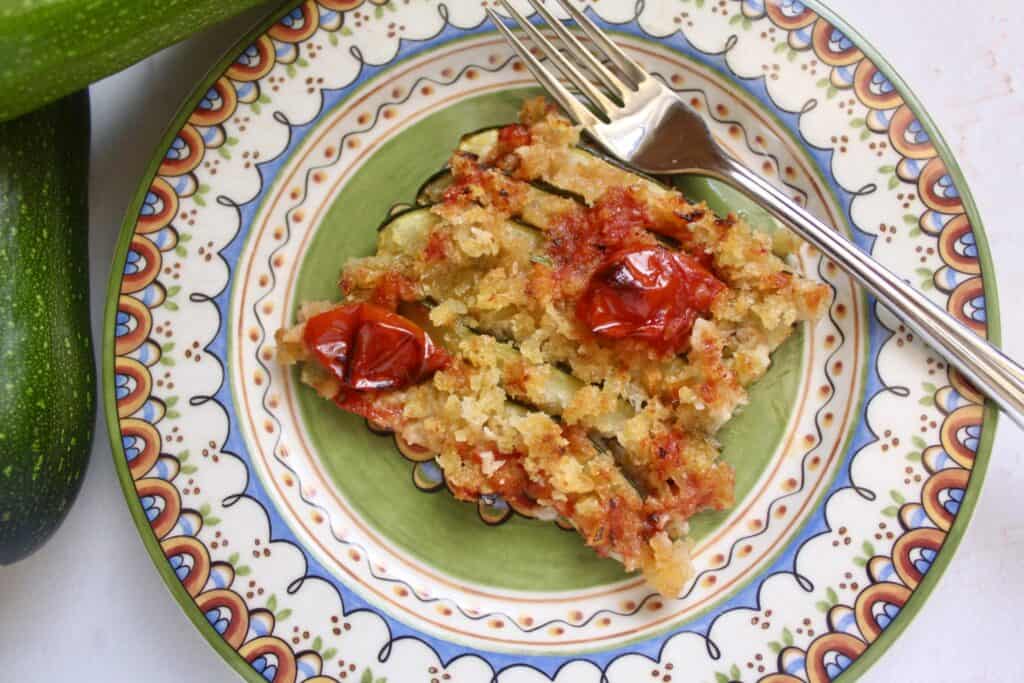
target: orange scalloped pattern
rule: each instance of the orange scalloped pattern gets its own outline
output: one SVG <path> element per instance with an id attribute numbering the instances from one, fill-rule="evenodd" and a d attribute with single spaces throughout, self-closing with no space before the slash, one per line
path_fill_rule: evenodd
<path id="1" fill-rule="evenodd" d="M 855 627 L 847 625 L 850 608 L 838 605 L 829 612 L 829 631 L 817 636 L 805 649 L 791 646 L 779 652 L 777 672 L 761 678 L 761 683 L 795 680 L 830 681 L 862 654 L 909 599 L 940 550 L 968 487 L 983 418 L 983 397 L 953 370 L 947 372 L 949 385 L 935 389 L 933 401 L 944 417 L 939 429 L 941 443 L 923 449 L 922 465 L 929 475 L 921 490 L 921 501 L 902 503 L 897 516 L 903 531 L 893 545 L 891 557 L 875 556 L 866 563 L 871 581 L 859 592 L 852 610 Z M 769 0 L 764 3 L 741 0 L 745 17 L 766 17 L 779 29 L 787 32 L 787 45 L 797 51 L 811 51 L 829 70 L 828 83 L 837 90 L 849 92 L 870 111 L 864 122 L 874 134 L 886 136 L 893 149 L 903 156 L 895 171 L 901 182 L 913 185 L 926 208 L 917 221 L 922 232 L 937 239 L 937 251 L 945 266 L 935 274 L 935 285 L 948 296 L 946 310 L 981 336 L 986 336 L 984 293 L 977 247 L 969 219 L 948 169 L 915 113 L 881 71 L 840 30 L 796 0 Z M 793 671 L 802 671 L 805 678 L 793 678 Z"/>
<path id="2" fill-rule="evenodd" d="M 128 464 L 142 508 L 167 560 L 196 605 L 233 649 L 249 662 L 276 661 L 273 681 L 295 682 L 300 661 L 306 671 L 319 672 L 313 680 L 337 683 L 337 679 L 320 674 L 323 664 L 319 655 L 313 651 L 295 652 L 288 643 L 271 635 L 258 635 L 249 625 L 258 618 L 261 633 L 273 633 L 275 616 L 264 609 L 250 611 L 244 597 L 233 586 L 236 568 L 226 563 L 211 563 L 208 548 L 196 537 L 203 524 L 203 512 L 183 509 L 176 481 L 183 465 L 173 456 L 162 452 L 162 437 L 157 427 L 168 408 L 152 395 L 154 370 L 162 358 L 161 346 L 151 339 L 152 311 L 167 302 L 167 292 L 157 278 L 178 245 L 179 235 L 173 224 L 178 215 L 180 200 L 197 192 L 198 183 L 192 174 L 208 153 L 224 144 L 226 138 L 219 126 L 232 117 L 241 103 L 260 102 L 259 82 L 277 63 L 295 59 L 299 51 L 278 51 L 278 46 L 298 45 L 320 29 L 320 7 L 334 12 L 358 8 L 364 0 L 306 0 L 257 40 L 211 86 L 169 148 L 146 195 L 136 226 L 121 284 L 115 351 L 117 403 L 122 441 L 133 455 Z M 166 466 L 162 476 L 157 473 L 161 462 Z"/>

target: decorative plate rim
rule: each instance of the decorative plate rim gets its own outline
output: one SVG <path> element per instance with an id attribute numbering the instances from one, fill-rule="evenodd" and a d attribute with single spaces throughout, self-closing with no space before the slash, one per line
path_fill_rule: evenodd
<path id="1" fill-rule="evenodd" d="M 138 500 L 121 437 L 114 382 L 115 328 L 123 269 L 116 267 L 125 262 L 140 211 L 149 190 L 149 183 L 140 183 L 126 210 L 114 252 L 108 281 L 102 338 L 103 405 L 113 460 L 127 507 L 144 546 L 169 592 L 205 639 L 243 679 L 259 683 L 265 681 L 235 649 L 231 647 L 206 619 L 169 564 Z M 803 0 L 806 6 L 846 35 L 872 64 L 894 85 L 929 137 L 960 195 L 960 201 L 976 239 L 979 266 L 986 299 L 986 323 L 988 340 L 999 346 L 1002 330 L 995 270 L 984 225 L 964 174 L 952 150 L 917 95 L 878 49 L 822 0 Z M 965 497 L 929 570 L 922 578 L 901 611 L 903 618 L 894 620 L 840 676 L 843 681 L 856 681 L 885 653 L 913 620 L 944 574 L 971 521 L 986 475 L 998 421 L 998 409 L 987 398 L 984 402 L 981 436 L 971 471 L 973 495 Z M 294 9 L 295 0 L 284 0 L 228 47 L 220 58 L 208 69 L 168 123 L 141 178 L 145 180 L 156 176 L 162 160 L 160 151 L 168 148 L 210 87 L 234 61 L 237 54 Z"/>
<path id="2" fill-rule="evenodd" d="M 991 316 L 987 318 L 988 341 L 999 347 L 1002 333 L 997 282 L 985 228 L 965 176 L 955 155 L 917 94 L 875 46 L 822 0 L 806 0 L 806 4 L 816 13 L 841 30 L 894 85 L 932 140 L 936 150 L 961 193 L 962 205 L 976 235 L 979 261 L 987 304 L 991 301 Z M 938 553 L 932 566 L 912 593 L 904 608 L 908 611 L 904 619 L 895 621 L 878 636 L 861 656 L 857 657 L 841 676 L 851 681 L 857 680 L 886 653 L 895 641 L 915 618 L 945 572 L 960 543 L 971 520 L 986 477 L 992 445 L 999 420 L 999 409 L 986 398 L 983 405 L 982 433 L 970 478 L 978 477 L 974 495 L 966 498 L 943 542 L 944 552 Z M 987 272 L 991 281 L 986 282 L 984 276 Z"/>

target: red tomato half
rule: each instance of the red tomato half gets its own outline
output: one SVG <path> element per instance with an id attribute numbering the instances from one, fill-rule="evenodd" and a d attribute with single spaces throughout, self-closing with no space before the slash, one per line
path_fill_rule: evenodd
<path id="1" fill-rule="evenodd" d="M 444 350 L 435 346 L 429 336 L 419 327 L 407 319 L 382 307 L 365 303 L 342 305 L 307 320 L 303 341 L 324 368 L 328 369 L 346 388 L 362 391 L 375 391 L 404 388 L 424 380 L 447 363 L 448 357 Z"/>
<path id="2" fill-rule="evenodd" d="M 532 141 L 532 136 L 529 128 L 520 124 L 513 124 L 502 127 L 499 131 L 498 138 L 498 147 L 496 155 L 499 157 L 515 151 L 517 148 L 530 145 Z"/>
<path id="3" fill-rule="evenodd" d="M 698 316 L 707 312 L 715 298 L 726 286 L 695 259 L 683 253 L 672 251 L 660 246 L 635 250 L 624 250 L 611 254 L 591 277 L 587 288 L 577 303 L 577 317 L 595 334 L 615 339 L 634 338 L 642 340 L 664 353 L 684 351 L 687 347 L 691 330 Z"/>

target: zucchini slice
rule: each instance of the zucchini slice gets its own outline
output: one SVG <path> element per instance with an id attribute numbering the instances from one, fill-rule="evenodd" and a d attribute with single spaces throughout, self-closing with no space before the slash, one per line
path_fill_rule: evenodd
<path id="1" fill-rule="evenodd" d="M 591 163 L 596 160 L 617 170 L 624 171 L 634 176 L 638 182 L 647 185 L 656 193 L 660 194 L 674 190 L 673 186 L 664 180 L 645 174 L 627 166 L 617 160 L 602 153 L 595 148 L 587 145 L 581 145 L 573 148 L 574 157 L 581 163 Z M 499 132 L 503 126 L 498 126 L 466 134 L 461 138 L 457 148 L 461 152 L 469 153 L 481 158 L 488 156 L 497 144 Z M 563 188 L 557 188 L 564 193 L 568 191 Z M 569 192 L 570 195 L 579 197 L 576 193 Z"/>
<path id="2" fill-rule="evenodd" d="M 586 387 L 586 383 L 552 364 L 544 364 L 544 380 L 540 387 L 540 392 L 528 396 L 512 395 L 516 400 L 524 400 L 552 416 L 561 416 L 569 407 L 578 391 Z M 486 336 L 461 322 L 452 326 L 440 327 L 431 322 L 428 305 L 422 304 L 403 304 L 399 312 L 425 330 L 434 341 L 451 351 L 457 350 L 460 343 L 475 336 Z M 616 411 L 605 416 L 601 423 L 592 426 L 602 437 L 613 438 L 625 428 L 625 422 L 635 415 L 633 408 L 625 401 L 620 399 Z M 528 363 L 511 343 L 499 341 L 496 346 L 499 366 L 523 363 Z"/>
<path id="3" fill-rule="evenodd" d="M 401 212 L 385 220 L 378 228 L 378 254 L 387 255 L 407 254 L 412 255 L 420 253 L 425 247 L 431 231 L 443 220 L 431 211 L 429 206 L 418 206 Z M 508 232 L 509 236 L 521 240 L 525 240 L 540 251 L 543 239 L 537 228 L 512 220 L 503 221 L 502 229 Z"/>
<path id="4" fill-rule="evenodd" d="M 441 202 L 444 196 L 444 192 L 453 184 L 454 180 L 451 172 L 449 168 L 445 167 L 432 175 L 421 185 L 416 194 L 416 202 L 418 205 L 425 206 Z"/>
<path id="5" fill-rule="evenodd" d="M 532 392 L 529 396 L 510 391 L 511 400 L 505 400 L 504 409 L 507 416 L 526 417 L 533 410 L 539 410 L 556 419 L 566 410 L 576 394 L 585 384 L 568 373 L 547 364 L 545 379 L 540 393 Z M 627 486 L 642 497 L 647 495 L 642 476 L 630 463 L 630 459 L 616 441 L 615 432 L 623 428 L 626 421 L 635 414 L 625 401 L 620 401 L 619 410 L 605 417 L 606 424 L 600 428 L 590 425 L 591 441 L 596 451 L 609 458 L 618 466 L 621 485 Z M 489 336 L 472 330 L 462 322 L 443 327 L 435 325 L 430 317 L 430 307 L 426 302 L 400 304 L 398 312 L 421 327 L 435 342 L 450 352 L 455 353 L 462 342 L 480 336 Z M 512 344 L 498 341 L 496 345 L 498 370 L 507 365 L 525 362 L 520 353 Z M 554 519 L 557 515 L 549 508 L 539 508 L 533 516 L 539 519 Z"/>
<path id="6" fill-rule="evenodd" d="M 494 126 L 486 127 L 473 131 L 467 133 L 461 136 L 457 149 L 462 152 L 472 154 L 478 157 L 484 157 L 498 144 L 499 132 L 505 125 Z"/>
<path id="7" fill-rule="evenodd" d="M 587 425 L 591 441 L 597 450 L 612 456 L 627 481 L 640 496 L 647 496 L 648 490 L 644 475 L 618 441 L 618 436 L 625 428 L 625 423 L 636 414 L 629 402 L 619 399 L 615 411 L 604 415 L 600 421 Z M 527 415 L 526 409 L 514 402 L 518 400 L 557 418 L 567 411 L 577 392 L 588 385 L 576 377 L 552 364 L 544 364 L 545 377 L 538 394 L 536 390 L 529 396 L 510 392 L 513 401 L 508 401 L 507 409 L 518 415 Z M 461 342 L 483 334 L 473 330 L 461 322 L 449 327 L 437 327 L 430 318 L 428 305 L 423 303 L 401 305 L 398 312 L 417 324 L 429 334 L 432 339 L 450 352 L 457 350 Z M 499 369 L 506 364 L 516 364 L 525 362 L 520 352 L 511 344 L 499 341 L 497 345 Z"/>
<path id="8" fill-rule="evenodd" d="M 705 176 L 683 175 L 668 177 L 649 176 L 627 166 L 586 143 L 572 149 L 574 156 L 579 163 L 600 163 L 628 173 L 654 193 L 659 194 L 672 191 L 679 191 L 691 201 L 704 202 L 717 216 L 725 216 L 732 213 L 738 216 L 754 229 L 773 236 L 773 250 L 777 256 L 784 257 L 792 253 L 799 242 L 791 232 L 783 226 L 765 209 L 742 193 L 723 182 Z M 467 134 L 461 138 L 458 149 L 482 157 L 487 155 L 497 143 L 500 126 Z M 532 185 L 536 188 L 583 202 L 583 198 L 567 189 L 558 187 L 544 181 L 533 181 Z M 430 179 L 436 182 L 451 184 L 451 177 L 445 178 L 446 170 L 442 170 Z"/>

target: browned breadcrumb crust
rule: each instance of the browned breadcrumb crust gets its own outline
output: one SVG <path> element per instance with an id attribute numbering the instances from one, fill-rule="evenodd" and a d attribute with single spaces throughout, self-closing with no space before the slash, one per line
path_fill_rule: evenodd
<path id="1" fill-rule="evenodd" d="M 497 147 L 481 158 L 456 153 L 451 160 L 454 183 L 445 200 L 430 209 L 438 219 L 428 235 L 417 235 L 410 244 L 383 237 L 375 255 L 346 263 L 339 283 L 347 301 L 372 301 L 393 307 L 409 300 L 434 302 L 424 323 L 453 356 L 453 362 L 429 381 L 374 397 L 380 420 L 406 442 L 436 452 L 450 489 L 461 500 L 475 500 L 486 494 L 499 494 L 528 515 L 553 510 L 567 519 L 599 554 L 618 558 L 629 572 L 639 569 L 661 594 L 677 595 L 692 574 L 686 521 L 697 511 L 728 508 L 733 502 L 733 469 L 719 461 L 715 433 L 747 399 L 746 388 L 768 370 L 770 353 L 789 336 L 795 323 L 820 316 L 829 300 L 829 289 L 794 273 L 772 250 L 771 237 L 754 231 L 734 216 L 718 218 L 705 206 L 577 150 L 578 130 L 540 99 L 525 103 L 520 119 L 529 132 L 515 150 Z M 625 192 L 647 212 L 651 242 L 655 233 L 707 261 L 726 289 L 693 327 L 687 352 L 668 356 L 635 341 L 600 338 L 579 324 L 572 307 L 592 270 L 581 260 L 575 270 L 537 258 L 539 252 L 557 255 L 558 225 L 580 207 L 573 199 L 540 191 L 529 182 L 540 180 L 576 194 L 592 207 L 610 192 Z M 338 396 L 339 383 L 310 362 L 302 343 L 303 321 L 333 304 L 309 303 L 301 308 L 298 326 L 278 333 L 278 358 L 284 363 L 302 363 L 302 380 L 328 399 Z M 549 384 L 557 366 L 567 366 L 581 383 L 568 400 L 552 398 Z M 507 227 L 512 219 L 540 228 L 539 237 Z M 473 334 L 454 334 L 471 327 Z"/>

